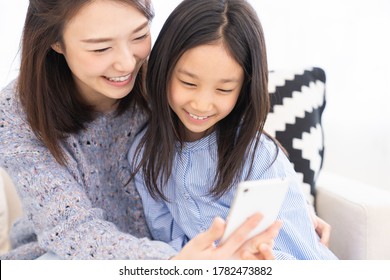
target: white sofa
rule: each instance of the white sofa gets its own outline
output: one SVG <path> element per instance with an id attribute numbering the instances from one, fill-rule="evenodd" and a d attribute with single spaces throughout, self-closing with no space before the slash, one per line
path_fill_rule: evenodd
<path id="1" fill-rule="evenodd" d="M 332 227 L 330 242 L 330 249 L 341 259 L 376 259 L 374 260 L 385 259 L 390 260 L 390 244 L 389 240 L 390 234 L 390 192 L 382 190 L 348 179 L 332 174 L 322 172 L 317 182 L 316 208 L 319 216 L 329 223 Z M 11 180 L 4 170 L 0 168 L 0 254 L 7 252 L 10 248 L 8 237 L 8 233 L 12 223 L 22 213 L 21 205 Z"/>
<path id="2" fill-rule="evenodd" d="M 330 240 L 330 249 L 341 259 L 366 260 L 390 260 L 390 191 L 386 191 L 372 186 L 331 173 L 327 173 L 322 171 L 317 182 L 316 207 L 318 215 L 326 221 L 332 226 L 332 230 Z"/>
<path id="3" fill-rule="evenodd" d="M 331 174 L 321 170 L 322 162 L 324 155 L 324 144 L 321 123 L 322 113 L 325 108 L 326 100 L 325 90 L 326 86 L 326 77 L 323 69 L 316 67 L 311 68 L 285 69 L 279 69 L 270 72 L 269 87 L 272 108 L 265 125 L 265 130 L 271 135 L 277 138 L 286 149 L 298 175 L 302 176 L 303 190 L 311 202 L 311 195 L 315 195 L 315 205 L 318 215 L 332 226 L 330 242 L 330 249 L 341 259 L 390 259 L 390 191 L 385 191 L 356 181 Z M 11 224 L 15 218 L 21 215 L 20 203 L 10 180 L 4 170 L 0 170 L 0 182 L 2 177 L 5 185 L 0 187 L 0 254 L 9 249 L 8 232 Z"/>

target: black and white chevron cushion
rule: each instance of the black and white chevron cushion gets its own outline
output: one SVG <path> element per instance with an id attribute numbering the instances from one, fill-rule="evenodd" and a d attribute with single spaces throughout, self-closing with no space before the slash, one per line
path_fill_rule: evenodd
<path id="1" fill-rule="evenodd" d="M 302 188 L 309 201 L 313 203 L 315 195 L 315 183 L 323 163 L 324 149 L 324 139 L 321 118 L 326 103 L 325 96 L 325 86 L 326 78 L 324 70 L 317 67 L 298 70 L 282 70 L 270 71 L 269 76 L 269 88 L 271 104 L 271 109 L 265 125 L 265 131 L 277 139 L 284 147 L 288 152 L 290 160 L 293 164 L 294 168 L 303 181 Z"/>

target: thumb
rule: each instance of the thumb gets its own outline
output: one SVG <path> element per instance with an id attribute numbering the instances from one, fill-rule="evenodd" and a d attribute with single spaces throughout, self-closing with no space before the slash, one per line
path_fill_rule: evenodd
<path id="1" fill-rule="evenodd" d="M 225 222 L 222 218 L 218 217 L 216 217 L 213 221 L 212 225 L 210 226 L 208 230 L 202 233 L 198 234 L 195 238 L 191 240 L 193 244 L 199 248 L 200 249 L 205 249 L 209 247 L 217 240 L 221 238 L 225 230 Z"/>

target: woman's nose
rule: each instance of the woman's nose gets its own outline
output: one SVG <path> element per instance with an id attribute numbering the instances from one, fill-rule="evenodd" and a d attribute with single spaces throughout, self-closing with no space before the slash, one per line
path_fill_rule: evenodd
<path id="1" fill-rule="evenodd" d="M 118 71 L 125 72 L 129 72 L 129 73 L 133 72 L 136 66 L 136 59 L 134 55 L 134 54 L 130 48 L 126 47 L 119 50 L 117 55 L 116 56 L 115 67 Z"/>

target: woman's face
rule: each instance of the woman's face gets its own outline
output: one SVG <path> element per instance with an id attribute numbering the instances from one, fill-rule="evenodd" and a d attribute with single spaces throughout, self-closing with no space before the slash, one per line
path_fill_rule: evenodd
<path id="1" fill-rule="evenodd" d="M 83 98 L 89 105 L 93 105 L 98 111 L 108 111 L 113 110 L 116 101 L 126 96 L 133 88 L 137 74 L 150 53 L 151 43 L 149 21 L 142 13 L 132 6 L 116 1 L 93 1 L 81 9 L 66 25 L 63 34 L 63 45 L 53 44 L 53 50 L 63 54 L 72 73 L 77 86 Z"/>

